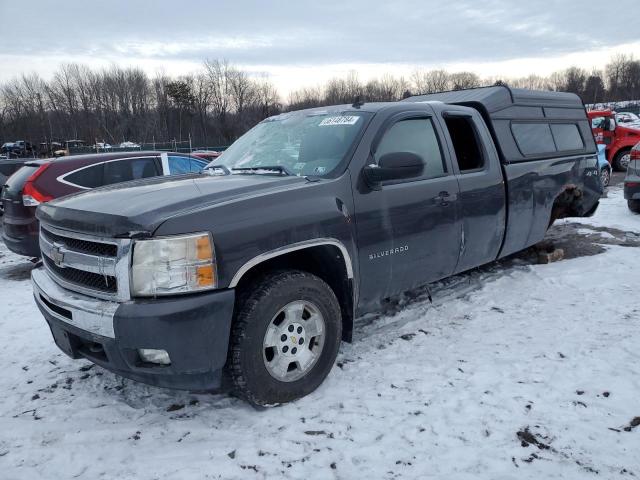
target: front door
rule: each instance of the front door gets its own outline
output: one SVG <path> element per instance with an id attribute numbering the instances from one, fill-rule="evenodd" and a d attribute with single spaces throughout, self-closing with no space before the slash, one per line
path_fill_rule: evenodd
<path id="1" fill-rule="evenodd" d="M 371 161 L 377 163 L 383 155 L 395 152 L 413 152 L 424 160 L 424 171 L 420 177 L 383 184 L 380 190 L 355 191 L 356 223 L 360 248 L 360 286 L 361 298 L 366 304 L 369 296 L 387 297 L 451 275 L 455 269 L 460 251 L 462 226 L 457 214 L 458 184 L 439 138 L 440 134 L 430 115 L 406 113 L 392 119 L 384 128 L 384 133 L 373 146 Z"/>

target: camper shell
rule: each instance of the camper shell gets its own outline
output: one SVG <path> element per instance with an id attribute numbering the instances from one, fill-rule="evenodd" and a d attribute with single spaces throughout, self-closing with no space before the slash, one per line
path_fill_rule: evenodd
<path id="1" fill-rule="evenodd" d="M 506 86 L 493 86 L 464 90 L 452 91 L 408 97 L 404 102 L 427 102 L 438 101 L 443 103 L 470 107 L 479 111 L 493 136 L 501 162 L 507 164 L 526 161 L 547 159 L 574 154 L 596 154 L 596 146 L 583 103 L 579 96 L 569 93 L 513 89 Z"/>

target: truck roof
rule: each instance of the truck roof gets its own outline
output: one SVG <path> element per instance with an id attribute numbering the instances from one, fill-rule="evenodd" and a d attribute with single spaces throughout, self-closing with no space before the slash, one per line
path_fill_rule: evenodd
<path id="1" fill-rule="evenodd" d="M 550 107 L 576 109 L 584 110 L 584 106 L 580 97 L 572 93 L 532 90 L 516 88 L 512 88 L 505 86 L 491 86 L 429 94 L 411 96 L 402 101 L 409 102 L 436 101 L 453 104 L 463 104 L 474 103 L 482 105 L 488 113 L 494 113 L 513 106 Z"/>

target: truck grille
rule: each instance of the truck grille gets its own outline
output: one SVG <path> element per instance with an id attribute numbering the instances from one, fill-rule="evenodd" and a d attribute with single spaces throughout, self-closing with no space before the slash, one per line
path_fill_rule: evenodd
<path id="1" fill-rule="evenodd" d="M 117 245 L 96 242 L 67 237 L 63 237 L 52 232 L 42 227 L 41 233 L 52 242 L 62 242 L 69 248 L 76 251 L 93 255 L 113 257 L 117 257 Z"/>
<path id="2" fill-rule="evenodd" d="M 65 288 L 87 295 L 110 300 L 125 301 L 130 299 L 129 286 L 129 271 L 131 240 L 127 239 L 108 239 L 58 229 L 48 225 L 41 225 L 40 232 L 40 246 L 42 253 L 43 265 L 52 279 Z"/>
<path id="3" fill-rule="evenodd" d="M 49 257 L 43 256 L 43 262 L 48 270 L 56 274 L 56 276 L 80 287 L 92 289 L 108 293 L 117 293 L 117 281 L 115 276 L 103 275 L 85 271 L 70 267 L 57 267 Z"/>

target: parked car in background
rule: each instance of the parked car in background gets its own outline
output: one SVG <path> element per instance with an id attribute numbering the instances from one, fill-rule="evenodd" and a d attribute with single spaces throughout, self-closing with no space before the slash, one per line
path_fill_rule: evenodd
<path id="1" fill-rule="evenodd" d="M 16 142 L 5 142 L 0 148 L 0 152 L 8 158 L 17 158 L 21 156 L 19 150 L 19 149 L 15 143 Z"/>
<path id="2" fill-rule="evenodd" d="M 24 166 L 26 162 L 31 160 L 24 158 L 13 157 L 9 158 L 5 156 L 0 156 L 0 199 L 1 197 L 1 193 L 9 177 L 15 173 L 18 170 Z M 4 215 L 4 208 L 0 200 L 0 215 Z"/>
<path id="3" fill-rule="evenodd" d="M 219 157 L 222 153 L 223 152 L 218 151 L 200 150 L 196 150 L 198 151 L 193 151 L 192 154 L 193 155 L 206 160 L 211 161 Z"/>
<path id="4" fill-rule="evenodd" d="M 62 143 L 54 141 L 49 142 L 41 142 L 38 147 L 38 158 L 44 158 L 55 157 L 54 152 L 65 149 Z"/>
<path id="5" fill-rule="evenodd" d="M 640 129 L 621 125 L 616 122 L 614 114 L 611 110 L 604 110 L 598 111 L 594 110 L 587 113 L 590 120 L 593 133 L 597 143 L 606 145 L 606 157 L 609 162 L 615 171 L 625 171 L 630 161 L 630 152 L 633 147 L 640 139 Z"/>
<path id="6" fill-rule="evenodd" d="M 35 216 L 36 206 L 56 198 L 106 185 L 151 177 L 199 172 L 209 163 L 202 159 L 184 154 L 160 152 L 112 153 L 81 155 L 52 159 L 29 161 L 6 181 L 6 185 L 2 190 L 2 200 L 4 211 L 2 238 L 9 249 L 18 254 L 34 257 L 40 256 L 38 237 L 39 226 Z"/>
<path id="7" fill-rule="evenodd" d="M 0 187 L 4 186 L 8 178 L 25 165 L 25 163 L 30 161 L 29 159 L 21 158 L 7 158 L 3 159 L 0 159 Z"/>
<path id="8" fill-rule="evenodd" d="M 627 201 L 628 207 L 632 212 L 640 214 L 640 142 L 632 148 L 630 155 L 630 161 L 624 182 L 624 197 Z"/>
<path id="9" fill-rule="evenodd" d="M 31 143 L 27 141 L 21 140 L 16 140 L 18 141 L 4 143 L 0 148 L 0 153 L 4 154 L 9 158 L 15 158 L 34 157 L 34 149 Z"/>
<path id="10" fill-rule="evenodd" d="M 627 127 L 638 128 L 640 129 L 640 117 L 632 112 L 616 112 L 615 115 L 616 122 L 623 125 Z"/>
<path id="11" fill-rule="evenodd" d="M 91 146 L 92 149 L 98 152 L 100 151 L 104 151 L 111 150 L 112 148 L 111 144 L 103 142 L 97 142 L 97 143 Z"/>
<path id="12" fill-rule="evenodd" d="M 58 157 L 61 156 L 66 156 L 70 155 L 71 149 L 76 148 L 84 147 L 86 145 L 86 141 L 75 139 L 73 140 L 67 140 L 64 145 L 64 148 L 62 148 L 53 152 L 54 156 Z"/>
<path id="13" fill-rule="evenodd" d="M 598 166 L 603 187 L 608 187 L 611 178 L 612 168 L 607 159 L 606 158 L 606 149 L 605 145 L 598 144 Z"/>
<path id="14" fill-rule="evenodd" d="M 141 148 L 141 146 L 134 142 L 126 141 L 119 144 L 119 148 Z"/>

